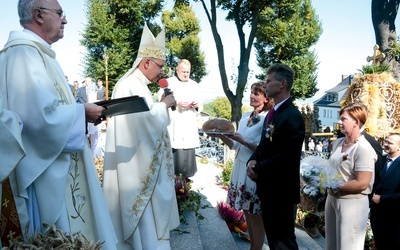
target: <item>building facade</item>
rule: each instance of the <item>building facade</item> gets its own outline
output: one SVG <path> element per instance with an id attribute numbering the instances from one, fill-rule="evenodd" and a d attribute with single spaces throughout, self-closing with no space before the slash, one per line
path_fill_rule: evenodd
<path id="1" fill-rule="evenodd" d="M 339 113 L 341 106 L 341 101 L 346 99 L 348 92 L 349 85 L 352 83 L 353 75 L 348 75 L 350 76 L 343 75 L 342 80 L 339 84 L 325 92 L 325 94 L 319 99 L 313 102 L 315 108 L 317 108 L 322 130 L 325 130 L 328 126 L 331 132 L 336 128 L 335 127 L 339 120 Z"/>

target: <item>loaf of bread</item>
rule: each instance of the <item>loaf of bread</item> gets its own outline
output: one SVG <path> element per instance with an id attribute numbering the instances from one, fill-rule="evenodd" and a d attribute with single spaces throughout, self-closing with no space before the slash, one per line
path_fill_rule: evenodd
<path id="1" fill-rule="evenodd" d="M 215 118 L 217 119 L 212 119 L 205 122 L 202 127 L 203 131 L 208 132 L 228 133 L 232 133 L 235 131 L 234 127 L 232 123 L 226 119 L 220 118 Z"/>

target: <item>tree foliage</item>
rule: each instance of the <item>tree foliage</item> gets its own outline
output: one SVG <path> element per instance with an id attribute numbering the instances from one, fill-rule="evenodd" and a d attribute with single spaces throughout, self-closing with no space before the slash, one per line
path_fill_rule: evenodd
<path id="1" fill-rule="evenodd" d="M 85 76 L 104 79 L 105 77 L 105 64 L 104 55 L 106 50 L 108 58 L 108 68 L 109 90 L 111 90 L 120 77 L 131 67 L 136 57 L 144 24 L 146 21 L 154 34 L 158 34 L 161 29 L 156 24 L 154 20 L 161 11 L 164 2 L 163 0 L 149 1 L 127 0 L 85 0 L 87 23 L 82 34 L 83 38 L 80 43 L 86 48 L 86 52 L 83 63 Z"/>
<path id="2" fill-rule="evenodd" d="M 213 117 L 224 118 L 230 120 L 231 118 L 231 106 L 227 97 L 225 97 L 219 96 L 221 97 L 217 97 L 211 102 L 204 104 L 203 111 L 205 113 Z"/>
<path id="3" fill-rule="evenodd" d="M 208 0 L 193 0 L 201 3 L 210 25 L 217 51 L 221 81 L 224 92 L 228 99 L 231 105 L 232 121 L 238 123 L 241 117 L 241 111 L 243 95 L 250 72 L 249 67 L 249 61 L 253 46 L 257 34 L 257 45 L 258 43 L 257 51 L 266 53 L 258 55 L 258 59 L 264 58 L 271 49 L 275 46 L 279 46 L 278 51 L 286 47 L 285 45 L 272 43 L 261 39 L 264 30 L 258 31 L 259 29 L 266 29 L 265 25 L 273 24 L 268 15 L 275 15 L 280 18 L 275 22 L 283 27 L 285 22 L 295 22 L 290 28 L 288 23 L 286 29 L 296 28 L 299 34 L 294 32 L 286 33 L 274 32 L 275 37 L 270 36 L 274 39 L 279 39 L 281 43 L 286 41 L 287 45 L 293 45 L 286 53 L 291 54 L 290 63 L 287 57 L 281 59 L 280 56 L 287 55 L 282 53 L 276 55 L 272 61 L 275 62 L 279 61 L 287 63 L 293 67 L 297 74 L 305 77 L 299 79 L 296 85 L 294 93 L 299 93 L 294 97 L 300 97 L 305 98 L 312 95 L 317 91 L 316 87 L 316 78 L 315 71 L 317 67 L 314 54 L 308 51 L 309 46 L 313 45 L 312 41 L 318 40 L 320 34 L 320 30 L 315 31 L 315 25 L 320 26 L 311 7 L 307 9 L 311 0 L 295 0 L 291 1 L 287 0 L 267 0 L 263 1 L 255 0 Z M 235 93 L 229 87 L 224 56 L 224 49 L 221 37 L 217 27 L 217 7 L 227 12 L 226 19 L 235 23 L 236 30 L 239 42 L 239 58 L 236 88 Z M 305 41 L 298 41 L 298 43 L 289 43 L 289 40 L 296 40 L 297 37 L 306 38 Z M 298 16 L 295 12 L 301 10 L 309 15 L 306 16 Z M 245 27 L 249 29 L 247 40 L 246 39 Z M 269 66 L 261 62 L 258 62 L 260 66 Z M 312 40 L 307 38 L 312 35 Z M 264 50 L 267 45 L 271 46 Z"/>
<path id="4" fill-rule="evenodd" d="M 310 47 L 316 44 L 322 32 L 321 24 L 316 16 L 315 11 L 312 7 L 310 0 L 283 0 L 275 2 L 276 4 L 266 7 L 260 14 L 260 19 L 255 46 L 257 53 L 257 61 L 259 66 L 265 69 L 274 63 L 280 62 L 291 66 L 295 72 L 295 81 L 291 93 L 293 99 L 299 98 L 303 99 L 311 97 L 319 90 L 316 88 L 317 80 L 317 65 L 315 52 L 310 51 Z M 265 76 L 259 76 L 261 79 Z"/>
<path id="5" fill-rule="evenodd" d="M 211 102 L 204 104 L 202 112 L 212 117 L 224 118 L 230 120 L 231 120 L 231 106 L 228 99 L 225 97 L 221 96 L 212 100 Z M 241 114 L 251 111 L 253 111 L 254 108 L 248 105 L 243 105 L 242 108 Z"/>
<path id="6" fill-rule="evenodd" d="M 400 82 L 400 69 L 399 58 L 397 54 L 396 56 L 395 50 L 398 45 L 397 37 L 396 32 L 395 21 L 397 16 L 400 0 L 372 0 L 371 5 L 371 11 L 373 27 L 374 27 L 376 44 L 379 45 L 380 50 L 385 53 L 386 57 L 383 62 L 383 63 L 391 66 L 391 71 L 394 77 Z"/>
<path id="7" fill-rule="evenodd" d="M 166 46 L 168 49 L 166 64 L 172 69 L 167 74 L 172 75 L 177 64 L 180 59 L 186 59 L 190 61 L 192 65 L 190 78 L 199 83 L 206 74 L 206 70 L 205 57 L 204 53 L 200 51 L 200 40 L 198 35 L 201 30 L 199 21 L 196 16 L 191 6 L 185 3 L 176 2 L 172 11 L 165 10 L 162 15 L 162 20 L 166 28 Z"/>

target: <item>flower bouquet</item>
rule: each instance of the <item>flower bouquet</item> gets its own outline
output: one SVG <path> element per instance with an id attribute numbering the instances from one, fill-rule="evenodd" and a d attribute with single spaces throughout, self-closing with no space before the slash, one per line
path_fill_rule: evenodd
<path id="1" fill-rule="evenodd" d="M 183 214 L 188 211 L 194 212 L 196 217 L 200 220 L 202 220 L 205 218 L 198 212 L 202 207 L 203 209 L 202 202 L 203 197 L 197 192 L 191 190 L 191 186 L 182 175 L 178 175 L 180 176 L 175 176 L 175 189 L 178 206 L 179 213 L 180 219 L 183 223 L 187 223 L 187 222 Z"/>
<path id="2" fill-rule="evenodd" d="M 325 234 L 324 214 L 322 213 L 315 214 L 315 213 L 307 211 L 300 206 L 298 204 L 297 209 L 296 222 L 295 220 L 296 225 L 302 228 L 313 238 L 315 238 Z"/>
<path id="3" fill-rule="evenodd" d="M 340 188 L 344 183 L 340 175 L 335 168 L 331 166 L 328 160 L 317 156 L 310 156 L 303 159 L 300 165 L 301 189 L 301 195 L 300 206 L 305 210 L 317 212 L 323 204 L 325 200 L 326 189 L 329 188 L 336 190 Z"/>
<path id="4" fill-rule="evenodd" d="M 368 220 L 367 224 L 365 240 L 364 241 L 364 249 L 369 250 L 376 250 L 376 245 L 375 243 L 373 234 L 372 229 L 370 224 L 370 220 Z"/>
<path id="5" fill-rule="evenodd" d="M 243 225 L 241 224 L 245 223 L 245 220 L 244 213 L 242 210 L 238 211 L 231 207 L 228 203 L 221 201 L 217 203 L 217 209 L 220 215 L 225 221 L 227 224 L 230 231 L 233 231 L 235 226 Z M 243 228 L 242 228 L 245 232 L 247 230 Z"/>

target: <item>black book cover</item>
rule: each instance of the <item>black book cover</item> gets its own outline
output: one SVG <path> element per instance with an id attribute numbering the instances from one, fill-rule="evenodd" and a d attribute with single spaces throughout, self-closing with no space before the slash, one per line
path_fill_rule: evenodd
<path id="1" fill-rule="evenodd" d="M 94 103 L 105 108 L 103 112 L 103 116 L 110 116 L 108 117 L 120 115 L 140 112 L 149 111 L 149 108 L 146 101 L 143 97 L 135 96 L 128 96 L 130 97 L 126 97 L 108 100 L 98 102 Z"/>

